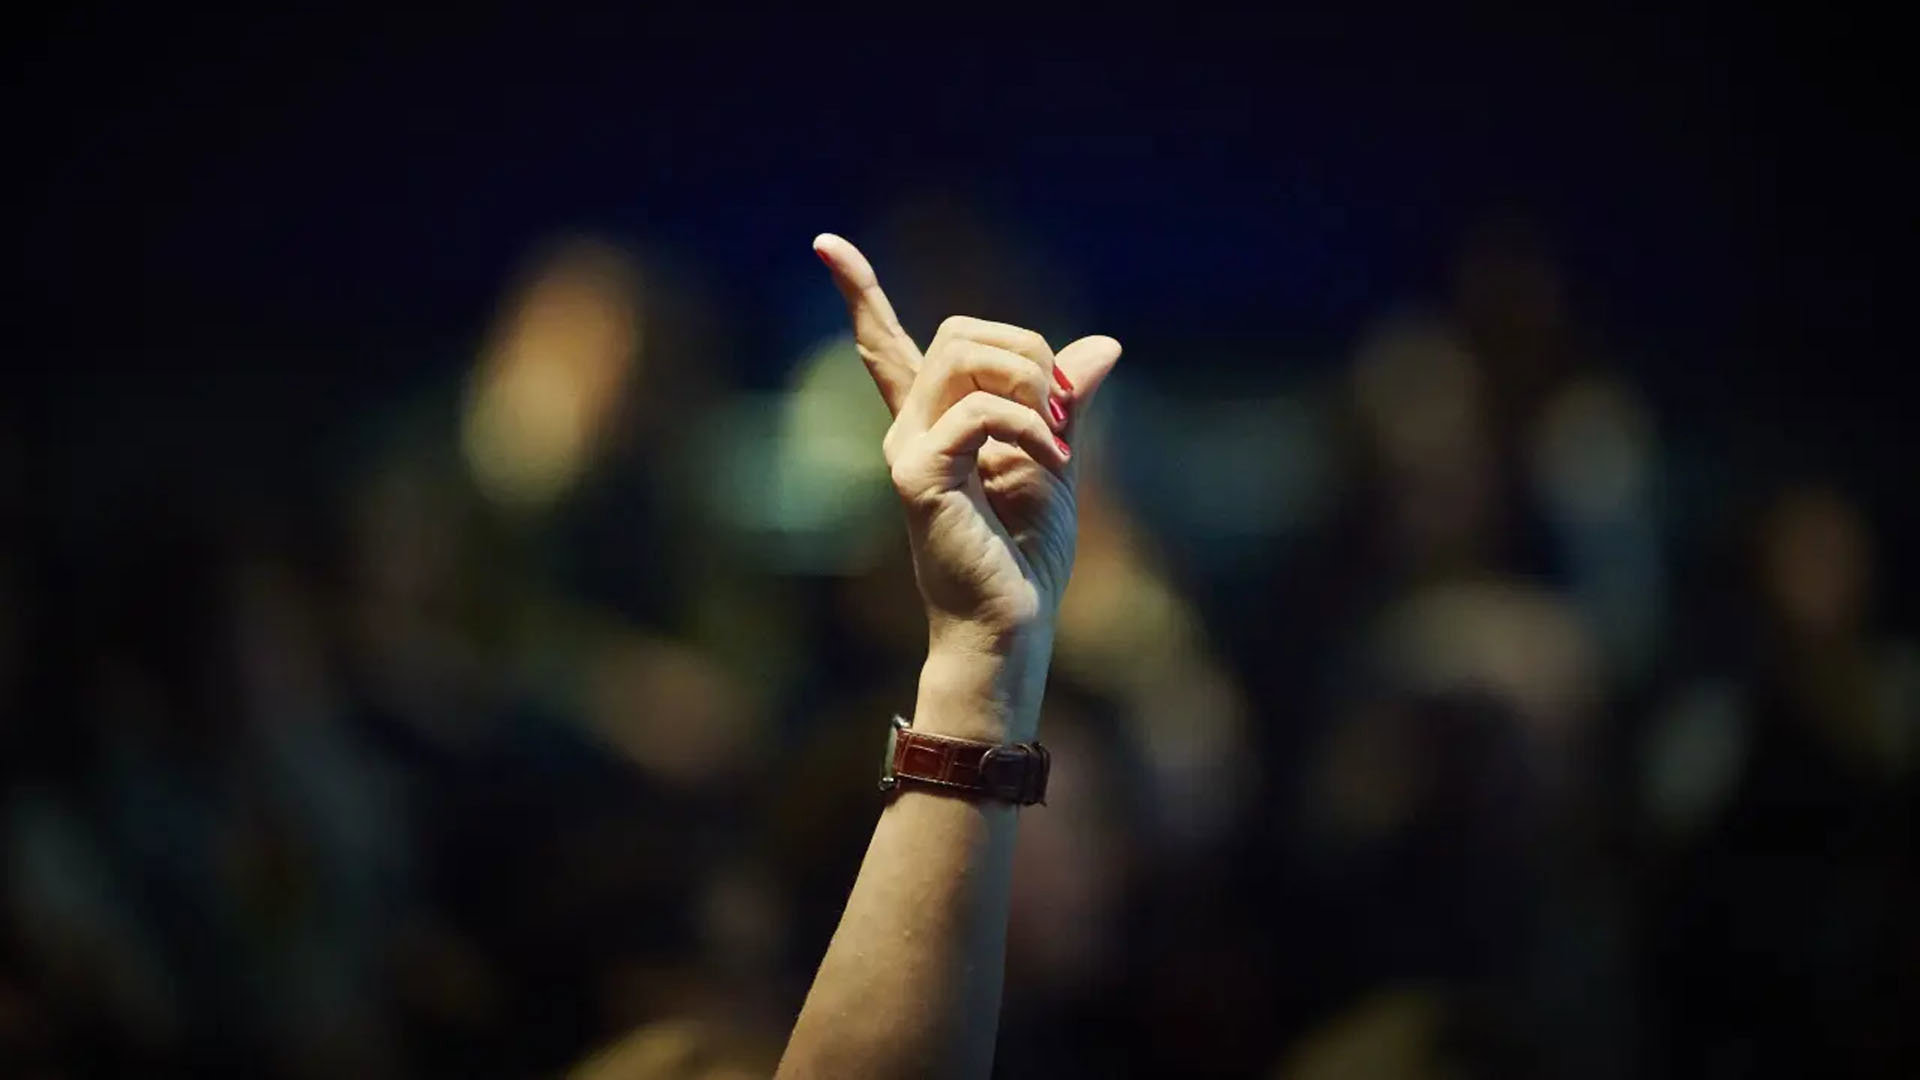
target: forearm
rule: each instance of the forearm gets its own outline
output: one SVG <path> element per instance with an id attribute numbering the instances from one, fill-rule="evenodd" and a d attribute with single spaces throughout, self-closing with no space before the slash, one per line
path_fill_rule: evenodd
<path id="1" fill-rule="evenodd" d="M 898 791 L 881 816 L 842 918 L 801 1013 L 779 1071 L 780 1077 L 984 1077 L 990 1072 L 1000 1003 L 1011 865 L 1018 811 L 1009 804 L 965 799 L 908 788 Z M 1025 688 L 1044 680 L 1044 670 L 958 658 L 936 651 L 923 670 L 915 727 L 963 738 L 1030 738 L 1038 698 Z"/>
<path id="2" fill-rule="evenodd" d="M 905 789 L 884 810 L 841 921 L 801 1013 L 779 1071 L 780 1077 L 985 1077 L 990 1069 L 1000 1000 L 1015 809 Z"/>

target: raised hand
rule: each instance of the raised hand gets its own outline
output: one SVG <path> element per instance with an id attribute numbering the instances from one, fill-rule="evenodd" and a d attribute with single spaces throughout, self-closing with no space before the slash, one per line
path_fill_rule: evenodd
<path id="1" fill-rule="evenodd" d="M 867 258 L 843 238 L 824 233 L 813 244 L 848 304 L 859 352 L 895 418 L 882 446 L 906 512 L 916 574 L 929 617 L 930 648 L 921 697 L 926 704 L 927 684 L 963 686 L 990 667 L 994 672 L 991 704 L 1013 738 L 1030 737 L 1051 644 L 1053 621 L 1073 564 L 1076 522 L 1071 444 L 1075 418 L 1110 372 L 1122 351 L 1118 342 L 1103 336 L 1083 337 L 1055 353 L 1037 332 L 960 315 L 944 321 L 924 354 L 900 324 Z"/>
<path id="2" fill-rule="evenodd" d="M 864 255 L 841 238 L 823 234 L 814 245 L 848 303 L 859 350 L 894 417 L 883 448 L 907 515 L 916 576 L 930 619 L 929 649 L 911 722 L 914 730 L 1001 743 L 1033 740 L 1059 603 L 1073 563 L 1076 524 L 1072 420 L 1110 372 L 1121 350 L 1111 338 L 1084 338 L 1055 354 L 1038 333 L 963 316 L 945 321 L 924 354 L 903 329 Z M 911 787 L 895 789 L 877 823 L 862 868 L 781 1061 L 779 1077 L 985 1077 L 990 1074 L 999 1007 L 1017 808 L 1008 802 Z"/>

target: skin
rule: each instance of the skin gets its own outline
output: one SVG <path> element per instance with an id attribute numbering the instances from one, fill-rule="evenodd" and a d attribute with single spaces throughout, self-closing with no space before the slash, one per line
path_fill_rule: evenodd
<path id="1" fill-rule="evenodd" d="M 1073 419 L 1110 373 L 1121 349 L 1108 337 L 1084 337 L 1055 352 L 1039 334 L 1015 326 L 959 316 L 946 320 L 923 352 L 902 328 L 867 259 L 846 240 L 826 233 L 813 244 L 848 305 L 860 354 L 895 419 L 882 445 L 905 515 L 930 637 L 912 722 L 917 730 L 1002 743 L 1034 739 L 1061 597 L 1072 569 L 1076 529 Z M 990 1071 L 1000 1004 L 1011 864 L 1019 811 L 1009 805 L 907 789 L 897 792 L 883 811 L 840 922 L 799 1017 L 776 1075 L 783 1077 L 986 1077 Z"/>

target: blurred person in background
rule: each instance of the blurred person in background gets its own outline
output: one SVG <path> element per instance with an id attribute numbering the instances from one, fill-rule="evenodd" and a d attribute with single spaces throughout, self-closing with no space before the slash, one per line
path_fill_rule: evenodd
<path id="1" fill-rule="evenodd" d="M 701 1001 L 739 989 L 732 1012 L 745 1016 L 761 970 L 731 971 L 725 961 L 744 949 L 752 963 L 766 963 L 758 878 L 737 872 L 741 808 L 729 784 L 756 766 L 751 739 L 770 705 L 743 669 L 772 666 L 723 637 L 731 625 L 711 609 L 747 591 L 714 556 L 711 527 L 686 479 L 712 365 L 681 360 L 721 352 L 699 295 L 648 276 L 635 256 L 607 242 L 574 236 L 546 246 L 510 285 L 449 418 L 437 399 L 374 451 L 349 499 L 352 602 L 347 625 L 362 719 L 400 761 L 414 798 L 434 922 L 411 928 L 405 942 L 412 1019 L 421 1056 L 475 1070 L 540 1071 L 641 1020 L 678 1021 Z M 657 572 L 632 574 L 637 557 Z"/>
<path id="2" fill-rule="evenodd" d="M 1295 628 L 1306 671 L 1288 685 L 1264 684 L 1263 700 L 1293 692 L 1309 703 L 1292 733 L 1287 774 L 1267 792 L 1288 827 L 1273 838 L 1274 872 L 1261 883 L 1282 917 L 1274 953 L 1303 975 L 1282 990 L 1288 1013 L 1311 1020 L 1283 1068 L 1310 1076 L 1376 1023 L 1428 1032 L 1408 1048 L 1418 1070 L 1469 1068 L 1524 1075 L 1621 1076 L 1638 1056 L 1630 902 L 1606 819 L 1617 800 L 1609 776 L 1616 717 L 1644 670 L 1661 615 L 1659 524 L 1652 516 L 1650 423 L 1575 326 L 1558 269 L 1530 232 L 1506 220 L 1473 235 L 1456 262 L 1449 303 L 1432 310 L 1398 309 L 1363 334 L 1334 401 L 1346 439 L 1332 510 L 1285 593 L 1312 615 Z"/>
<path id="3" fill-rule="evenodd" d="M 1696 678 L 1659 711 L 1644 740 L 1640 807 L 1661 872 L 1650 898 L 1651 1014 L 1674 1075 L 1734 1075 L 1758 1070 L 1891 1077 L 1915 1059 L 1916 963 L 1920 961 L 1920 874 L 1916 874 L 1913 822 L 1920 791 L 1920 653 L 1911 641 L 1883 638 L 1874 626 L 1877 566 L 1875 537 L 1859 506 L 1828 483 L 1799 483 L 1777 489 L 1751 521 L 1737 575 L 1746 581 L 1744 668 Z"/>
<path id="4" fill-rule="evenodd" d="M 409 856 L 396 789 L 377 752 L 340 724 L 343 706 L 307 569 L 263 552 L 283 546 L 246 532 L 210 535 L 176 508 L 146 506 L 130 517 L 144 543 L 93 563 L 77 607 L 85 635 L 42 639 L 41 662 L 72 681 L 45 688 L 40 715 L 60 717 L 19 762 L 28 772 L 8 804 L 10 905 L 41 931 L 27 941 L 36 968 L 53 980 L 68 1009 L 133 1037 L 92 1046 L 99 1068 L 137 1068 L 177 1060 L 210 1072 L 263 1060 L 287 1075 L 394 1075 L 401 1065 L 390 1028 L 389 931 L 410 909 Z"/>
<path id="5" fill-rule="evenodd" d="M 1871 441 L 1877 402 L 1816 297 L 1755 284 L 1814 236 L 1776 236 L 1768 186 L 1762 253 L 1735 245 L 1740 167 L 1713 177 L 1688 211 L 1685 172 L 1722 127 L 1759 146 L 1751 123 L 1699 124 L 1699 101 L 1751 101 L 1715 62 L 1693 95 L 1610 53 L 1617 95 L 1676 120 L 1672 155 L 1644 158 L 1589 112 L 1564 115 L 1501 45 L 1402 66 L 1369 25 L 1367 87 L 1332 87 L 1252 34 L 1246 63 L 1018 57 L 1026 37 L 955 59 L 982 77 L 937 79 L 931 131 L 911 93 L 931 56 L 905 58 L 884 162 L 824 133 L 777 58 L 858 55 L 866 78 L 904 52 L 794 48 L 795 21 L 729 25 L 712 37 L 751 94 L 687 94 L 693 51 L 662 34 L 640 49 L 599 21 L 553 50 L 517 21 L 423 19 L 418 52 L 352 19 L 341 63 L 312 68 L 157 11 L 229 57 L 106 48 L 97 87 L 71 53 L 24 67 L 31 101 L 85 102 L 55 162 L 54 212 L 27 216 L 60 329 L 26 395 L 0 394 L 0 739 L 4 739 L 0 1073 L 410 1075 L 767 1076 L 873 837 L 875 726 L 916 698 L 928 627 L 880 443 L 890 423 L 826 290 L 792 287 L 811 262 L 764 258 L 766 238 L 837 198 L 848 212 L 928 169 L 946 186 L 877 217 L 891 297 L 914 327 L 962 309 L 1049 331 L 1088 322 L 1117 330 L 1152 363 L 1102 390 L 1104 445 L 1081 400 L 1072 414 L 1077 584 L 1060 597 L 1042 725 L 1054 754 L 1048 810 L 1025 814 L 1011 859 L 998 1074 L 1375 1076 L 1912 1075 L 1915 943 L 1912 600 L 1901 463 Z M 1436 235 L 1489 176 L 1553 145 L 1569 155 L 1533 177 L 1573 262 L 1510 216 L 1472 232 L 1436 302 L 1413 308 Z M 1870 449 L 1731 526 L 1726 493 L 1752 482 L 1754 441 Z M 1450 82 L 1492 72 L 1466 117 L 1525 87 L 1525 135 L 1481 140 L 1451 119 Z M 950 149 L 946 122 L 996 96 L 1047 133 Z M 1851 327 L 1874 325 L 1847 252 L 1806 260 Z M 1346 121 L 1413 86 L 1434 114 L 1402 128 Z M 1147 100 L 1172 102 L 1180 132 L 1096 135 Z M 1596 298 L 1645 346 L 1676 351 L 1623 358 L 1587 323 Z M 225 93 L 235 63 L 295 80 L 285 96 Z M 1304 128 L 1259 99 L 1276 76 L 1315 116 Z M 1307 131 L 1323 119 L 1368 148 L 1347 162 Z M 492 39 L 477 89 L 446 59 Z M 765 138 L 783 107 L 804 153 Z M 590 230 L 538 244 L 558 215 Z M 192 338 L 137 337 L 144 318 Z M 128 108 L 99 102 L 128 72 Z M 1692 69 L 1691 44 L 1651 34 Z M 62 392 L 37 416 L 36 378 Z M 1823 423 L 1795 409 L 1828 395 Z"/>
<path id="6" fill-rule="evenodd" d="M 911 547 L 853 503 L 804 504 L 805 471 L 765 467 L 801 453 L 870 457 L 888 416 L 847 411 L 821 360 L 871 392 L 843 348 L 810 356 L 750 453 L 716 454 L 753 398 L 703 358 L 728 351 L 699 293 L 610 243 L 572 238 L 541 251 L 506 292 L 477 362 L 378 431 L 338 494 L 292 515 L 256 492 L 86 510 L 153 545 L 141 559 L 105 540 L 48 556 L 18 531 L 0 549 L 0 687 L 27 704 L 9 712 L 7 896 L 22 932 L 0 954 L 0 1039 L 22 1059 L 119 1073 L 151 1063 L 289 1075 L 548 1072 L 596 1045 L 583 1076 L 763 1075 L 773 1068 L 816 943 L 833 929 L 871 817 L 872 733 L 844 721 L 912 701 L 922 628 Z M 1459 285 L 1453 307 L 1383 319 L 1314 407 L 1350 416 L 1352 460 L 1326 470 L 1316 559 L 1278 542 L 1260 555 L 1305 603 L 1238 592 L 1211 610 L 1130 501 L 1156 508 L 1075 429 L 1078 586 L 1061 598 L 1044 723 L 1056 751 L 1053 806 L 1024 820 L 1008 887 L 1003 1073 L 1280 1073 L 1625 1075 L 1652 1061 L 1739 1075 L 1771 1044 L 1788 1059 L 1896 1075 L 1911 949 L 1912 651 L 1875 624 L 1876 543 L 1860 505 L 1824 485 L 1786 490 L 1751 529 L 1750 645 L 1709 679 L 1665 649 L 1663 443 L 1632 381 L 1585 355 L 1539 254 L 1492 260 L 1505 287 Z M 941 202 L 903 215 L 904 249 L 962 251 L 953 267 L 923 255 L 922 290 L 1056 325 L 1073 317 L 1024 274 L 999 282 L 991 268 L 1025 261 L 979 222 Z M 769 561 L 736 501 L 859 521 L 845 562 Z M 1649 681 L 1674 698 L 1645 725 L 1631 725 Z M 1628 774 L 1606 755 L 1625 732 L 1646 736 Z M 1642 814 L 1651 842 L 1620 857 L 1625 814 Z M 689 480 L 709 467 L 730 478 L 725 506 Z M 1107 399 L 1133 422 L 1179 402 Z M 1551 375 L 1527 374 L 1530 355 L 1559 350 Z"/>

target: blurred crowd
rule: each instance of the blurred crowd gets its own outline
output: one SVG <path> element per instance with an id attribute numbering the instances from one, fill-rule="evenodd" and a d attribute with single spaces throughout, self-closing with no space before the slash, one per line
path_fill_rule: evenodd
<path id="1" fill-rule="evenodd" d="M 419 375 L 318 404 L 260 374 L 227 403 L 152 381 L 89 391 L 96 433 L 20 415 L 0 448 L 0 894 L 0 1072 L 13 1075 L 733 1077 L 767 1075 L 834 924 L 881 802 L 874 784 L 886 718 L 911 704 L 925 631 L 878 445 L 886 423 L 826 281 L 797 276 L 790 311 L 725 312 L 684 265 L 607 237 L 566 237 L 534 255 L 473 347 L 399 366 Z M 1910 849 L 1920 745 L 1920 654 L 1875 604 L 1887 551 L 1843 476 L 1764 471 L 1657 406 L 1570 300 L 1566 268 L 1520 223 L 1498 221 L 1462 241 L 1446 284 L 1318 352 L 1278 343 L 1135 339 L 1088 432 L 1079 561 L 1064 610 L 1042 730 L 1057 768 L 1049 805 L 1022 815 L 998 1071 L 1008 1077 L 1233 1075 L 1288 1078 L 1910 1076 L 1920 1058 L 1920 881 Z M 1057 342 L 1098 331 L 1066 268 L 960 206 L 912 203 L 862 232 L 911 327 L 957 311 L 1037 326 Z M 735 371 L 742 323 L 768 324 L 792 360 L 774 382 Z"/>

